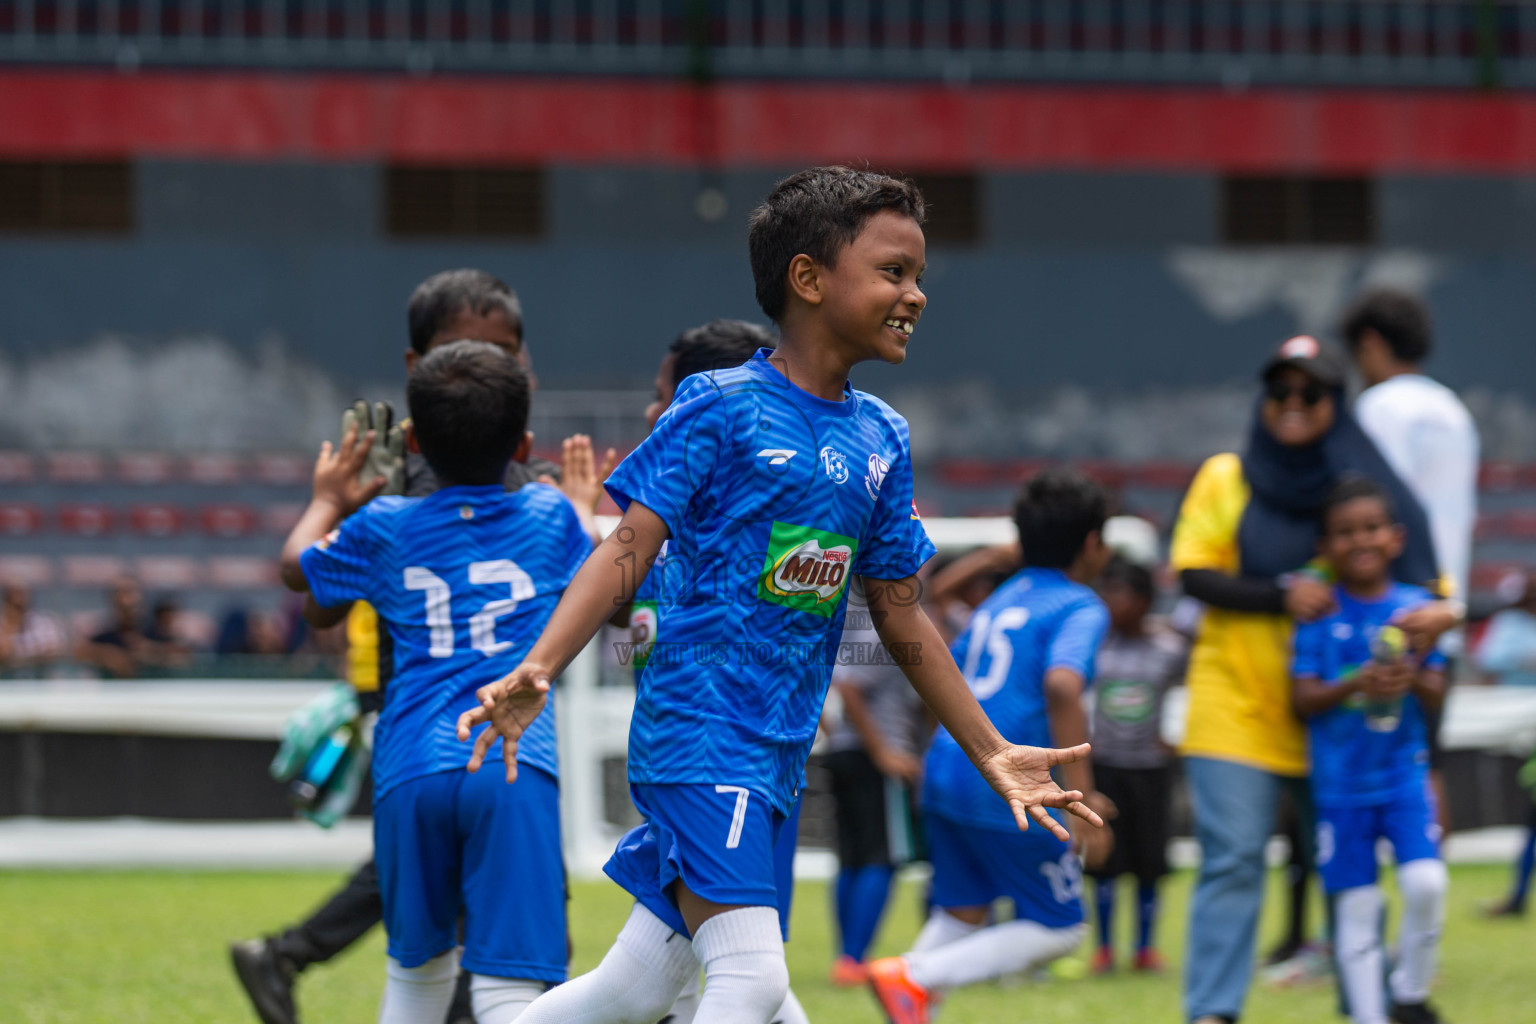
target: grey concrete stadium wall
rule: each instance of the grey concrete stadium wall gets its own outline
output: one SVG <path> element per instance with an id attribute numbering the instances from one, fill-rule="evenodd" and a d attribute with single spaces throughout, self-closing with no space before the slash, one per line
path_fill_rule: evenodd
<path id="1" fill-rule="evenodd" d="M 152 344 L 180 335 L 216 335 L 249 352 L 273 336 L 342 383 L 394 378 L 404 344 L 403 305 L 415 282 L 448 266 L 478 265 L 507 278 L 524 297 L 538 374 L 549 387 L 646 386 L 659 348 L 676 330 L 714 316 L 758 317 L 743 245 L 746 212 L 778 175 L 772 170 L 704 176 L 692 171 L 552 168 L 546 238 L 533 243 L 403 242 L 382 234 L 381 170 L 373 166 L 161 162 L 138 165 L 139 226 L 128 239 L 0 237 L 0 352 L 13 360 L 71 349 L 108 334 Z M 927 284 L 931 305 L 904 369 L 860 371 L 859 383 L 880 391 L 925 382 L 981 381 L 1011 394 L 1068 384 L 1111 389 L 1188 386 L 1247 379 L 1268 345 L 1295 329 L 1326 329 L 1352 289 L 1369 280 L 1423 285 L 1438 310 L 1443 345 L 1433 369 L 1455 386 L 1485 385 L 1536 397 L 1536 288 L 1536 182 L 1455 178 L 1384 179 L 1379 186 L 1380 242 L 1373 250 L 1231 249 L 1218 246 L 1218 181 L 1209 175 L 1012 174 L 988 176 L 984 184 L 984 242 L 974 247 L 932 246 Z M 716 184 L 727 197 L 726 214 L 712 223 L 695 213 L 695 199 L 703 185 Z"/>

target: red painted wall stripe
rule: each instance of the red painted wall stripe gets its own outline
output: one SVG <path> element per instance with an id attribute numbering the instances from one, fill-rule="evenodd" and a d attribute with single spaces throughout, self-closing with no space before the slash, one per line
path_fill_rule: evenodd
<path id="1" fill-rule="evenodd" d="M 1536 95 L 1350 90 L 1225 92 L 1220 90 L 1028 85 L 955 88 L 874 83 L 735 82 L 703 90 L 672 81 L 218 73 L 7 70 L 0 73 L 0 153 L 8 156 L 125 155 L 231 159 L 394 160 L 432 162 L 547 162 L 579 164 L 774 166 L 852 159 L 905 168 L 1251 170 L 1520 173 L 1536 170 Z"/>

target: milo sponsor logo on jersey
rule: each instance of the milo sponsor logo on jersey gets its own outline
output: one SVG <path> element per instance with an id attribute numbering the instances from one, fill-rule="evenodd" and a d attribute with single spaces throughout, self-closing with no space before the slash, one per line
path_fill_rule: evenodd
<path id="1" fill-rule="evenodd" d="M 797 525 L 775 522 L 772 528 L 767 555 L 759 582 L 758 595 L 760 599 L 828 617 L 832 616 L 846 587 L 857 545 L 856 539 Z"/>
<path id="2" fill-rule="evenodd" d="M 636 670 L 641 670 L 646 666 L 657 639 L 659 631 L 659 606 L 657 601 L 637 601 L 632 604 L 629 624 L 632 647 L 632 664 Z"/>

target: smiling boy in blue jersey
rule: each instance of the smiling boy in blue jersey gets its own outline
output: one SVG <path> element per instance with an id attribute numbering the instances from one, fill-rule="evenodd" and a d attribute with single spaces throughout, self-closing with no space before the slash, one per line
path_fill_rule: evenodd
<path id="1" fill-rule="evenodd" d="M 554 720 L 547 715 L 531 728 L 515 754 L 527 768 L 527 785 L 511 788 L 464 773 L 454 721 L 477 687 L 518 665 L 590 549 L 589 518 L 554 487 L 533 483 L 509 494 L 502 484 L 507 462 L 527 452 L 528 377 L 514 356 L 486 342 L 460 341 L 434 349 L 415 365 L 406 388 L 412 419 L 407 442 L 424 456 L 443 488 L 427 497 L 374 497 L 384 478 L 367 485 L 357 478 L 376 437 L 349 431 L 335 452 L 327 442 L 316 465 L 313 499 L 283 547 L 284 583 L 305 594 L 305 617 L 326 622 L 338 606 L 364 599 L 376 609 L 394 641 L 396 670 L 376 731 L 373 760 L 375 848 L 389 956 L 380 1024 L 442 1021 L 453 993 L 460 920 L 463 926 L 463 968 L 472 974 L 471 1001 L 479 1024 L 507 1024 L 549 984 L 564 981 L 567 956 Z M 515 873 L 525 887 L 514 889 L 499 882 L 501 868 Z"/>
<path id="2" fill-rule="evenodd" d="M 638 900 L 613 948 L 595 970 L 546 994 L 527 1009 L 525 1024 L 651 1024 L 704 964 L 706 982 L 698 1017 L 713 1024 L 767 1024 L 786 995 L 788 979 L 779 927 L 772 847 L 795 798 L 837 652 L 850 574 L 863 576 L 873 619 L 886 646 L 899 648 L 910 681 L 1009 805 L 1020 829 L 1035 822 L 1066 835 L 1045 808 L 1063 805 L 1098 824 L 1098 816 L 1051 780 L 1051 767 L 1086 757 L 1087 745 L 1060 751 L 1010 745 L 987 720 L 919 604 L 916 571 L 933 552 L 912 504 L 912 474 L 905 421 L 882 402 L 848 384 L 851 367 L 870 358 L 898 364 L 927 301 L 918 283 L 925 264 L 922 197 L 911 184 L 867 171 L 817 167 L 781 181 L 750 218 L 749 247 L 759 305 L 780 327 L 781 343 L 738 368 L 689 377 L 653 431 L 606 483 L 624 513 L 621 523 L 581 569 L 522 666 L 480 692 L 481 705 L 460 718 L 460 736 L 487 719 L 503 738 L 508 780 L 516 779 L 515 743 L 536 724 L 551 682 L 634 590 L 634 565 L 649 565 L 667 540 L 669 568 L 661 612 L 670 641 L 654 650 L 638 690 L 629 746 L 630 792 L 647 821 L 622 839 L 606 871 Z M 493 741 L 486 732 L 476 743 L 469 764 L 480 767 Z"/>
<path id="3" fill-rule="evenodd" d="M 1389 569 L 1404 547 L 1404 533 L 1384 489 L 1359 476 L 1342 481 L 1324 504 L 1319 551 L 1335 577 L 1336 612 L 1297 628 L 1292 672 L 1294 706 L 1308 724 L 1312 789 L 1318 815 L 1318 870 L 1335 909 L 1335 950 L 1352 1020 L 1359 1024 L 1438 1024 L 1439 1016 L 1427 1002 L 1444 915 L 1447 875 L 1439 850 L 1440 830 L 1428 781 L 1429 761 L 1425 710 L 1439 708 L 1445 694 L 1444 657 L 1435 651 L 1422 658 L 1406 651 L 1403 633 L 1395 624 L 1403 614 L 1435 600 L 1426 589 L 1394 582 Z M 1381 837 L 1391 842 L 1398 864 L 1397 881 L 1403 902 L 1398 955 L 1389 979 L 1390 1015 L 1382 983 L 1384 962 L 1380 928 L 1385 902 L 1379 886 L 1376 847 Z"/>
<path id="4" fill-rule="evenodd" d="M 693 374 L 737 367 L 748 361 L 759 348 L 771 348 L 776 342 L 771 332 L 760 325 L 738 320 L 718 319 L 682 332 L 671 344 L 660 365 L 655 382 L 655 396 L 644 413 L 652 430 L 675 397 L 678 387 Z M 658 616 L 665 579 L 667 543 L 663 544 L 654 562 L 636 589 L 627 622 L 631 631 L 631 644 L 626 652 L 639 680 L 655 642 L 664 634 Z M 793 867 L 801 801 L 797 801 L 781 829 L 773 850 L 782 936 L 787 940 L 793 887 Z M 665 1024 L 689 1024 L 695 1019 L 699 994 L 697 986 L 689 986 L 664 1018 Z M 792 990 L 772 1019 L 772 1024 L 805 1024 L 808 1020 Z"/>
<path id="5" fill-rule="evenodd" d="M 1084 932 L 1079 852 L 1094 866 L 1109 852 L 1110 833 L 1068 818 L 1075 843 L 1041 830 L 1020 833 L 951 731 L 938 729 L 924 765 L 923 806 L 932 874 L 932 913 L 909 953 L 869 964 L 870 983 L 887 1016 L 896 1024 L 926 1024 L 937 998 L 947 989 L 1018 973 L 1069 954 L 1080 946 Z M 1094 658 L 1110 619 L 1105 605 L 1089 586 L 1111 558 L 1101 534 L 1109 503 L 1103 488 L 1076 471 L 1051 468 L 1026 482 L 1014 510 L 1025 566 L 979 605 L 951 649 L 983 711 L 1008 741 L 1044 746 L 1079 743 L 1088 735 L 1082 694 L 1093 675 Z M 1094 790 L 1091 767 L 1085 758 L 1063 768 L 1066 783 L 1087 794 L 1083 801 L 1108 817 L 1115 809 Z M 1004 923 L 985 926 L 993 902 L 1011 899 L 1015 917 Z"/>

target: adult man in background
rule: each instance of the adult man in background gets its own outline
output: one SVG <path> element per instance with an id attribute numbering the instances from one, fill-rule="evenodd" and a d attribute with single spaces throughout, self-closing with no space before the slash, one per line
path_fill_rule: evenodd
<path id="1" fill-rule="evenodd" d="M 1357 421 L 1425 511 L 1441 571 L 1454 584 L 1456 600 L 1467 601 L 1476 506 L 1480 443 L 1475 423 L 1466 407 L 1452 390 L 1422 372 L 1421 365 L 1432 351 L 1432 322 L 1428 306 L 1417 296 L 1395 289 L 1375 289 L 1359 295 L 1345 315 L 1340 328 L 1365 386 L 1354 407 Z M 1431 782 L 1436 794 L 1442 828 L 1450 826 L 1440 766 L 1439 726 L 1441 713 L 1437 710 L 1426 720 L 1431 760 Z M 1453 658 L 1461 654 L 1462 635 L 1456 630 L 1442 640 L 1442 649 Z M 1454 683 L 1454 662 L 1446 680 Z"/>

